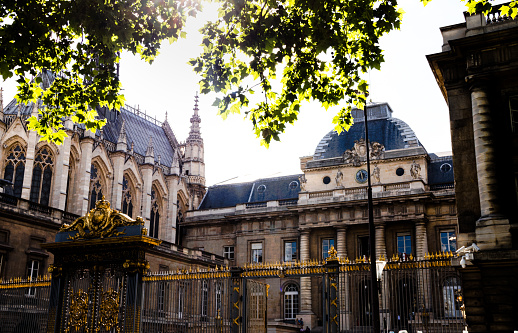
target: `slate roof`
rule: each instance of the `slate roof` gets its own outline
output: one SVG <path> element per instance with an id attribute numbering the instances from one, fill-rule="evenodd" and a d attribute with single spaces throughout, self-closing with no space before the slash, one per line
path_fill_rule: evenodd
<path id="1" fill-rule="evenodd" d="M 430 154 L 431 160 L 428 166 L 428 185 L 437 185 L 454 184 L 454 172 L 453 167 L 452 156 L 448 156 L 436 158 L 435 154 Z"/>
<path id="2" fill-rule="evenodd" d="M 124 120 L 125 125 L 128 149 L 133 141 L 134 145 L 134 152 L 145 157 L 150 135 L 153 143 L 155 161 L 158 161 L 158 156 L 160 155 L 162 165 L 171 166 L 174 154 L 174 150 L 169 141 L 162 127 L 135 114 L 131 111 L 123 107 L 119 113 L 113 111 L 99 110 L 99 114 L 108 120 L 106 125 L 103 128 L 103 135 L 105 139 L 116 144 L 122 124 L 122 120 Z M 96 135 L 99 135 L 97 131 Z"/>
<path id="3" fill-rule="evenodd" d="M 209 187 L 205 196 L 199 208 L 201 210 L 229 207 L 233 207 L 239 204 L 248 203 L 292 199 L 297 199 L 300 191 L 300 186 L 298 178 L 301 175 L 290 175 L 281 177 L 259 179 L 252 182 L 223 185 L 217 185 Z"/>
<path id="4" fill-rule="evenodd" d="M 98 112 L 100 116 L 108 120 L 107 124 L 103 127 L 103 137 L 107 140 L 116 144 L 122 124 L 124 118 L 128 148 L 130 148 L 133 141 L 134 145 L 134 151 L 139 154 L 145 157 L 150 135 L 153 141 L 154 155 L 155 162 L 160 154 L 161 165 L 171 166 L 174 154 L 174 150 L 169 141 L 163 128 L 155 123 L 145 119 L 137 115 L 128 109 L 123 107 L 120 113 L 112 111 L 108 111 L 104 108 L 99 108 Z M 18 110 L 18 105 L 16 99 L 12 99 L 4 108 L 4 114 L 8 115 L 17 114 Z M 43 88 L 49 87 L 56 76 L 51 72 L 47 71 L 41 74 Z M 30 116 L 34 103 L 21 104 L 20 114 L 23 116 Z M 96 137 L 100 135 L 100 131 L 96 131 Z M 38 104 L 41 106 L 41 99 Z"/>
<path id="5" fill-rule="evenodd" d="M 392 118 L 392 111 L 387 103 L 380 103 L 369 106 L 369 119 L 368 123 L 369 129 L 369 138 L 370 142 L 378 142 L 384 145 L 386 151 L 411 147 L 416 147 L 421 145 L 412 129 L 404 122 L 396 118 Z M 345 131 L 340 134 L 334 131 L 332 131 L 325 135 L 317 146 L 314 155 L 314 160 L 341 157 L 345 150 L 353 148 L 355 141 L 365 138 L 365 123 L 362 110 L 354 109 L 352 113 L 354 118 L 354 123 L 348 131 Z"/>

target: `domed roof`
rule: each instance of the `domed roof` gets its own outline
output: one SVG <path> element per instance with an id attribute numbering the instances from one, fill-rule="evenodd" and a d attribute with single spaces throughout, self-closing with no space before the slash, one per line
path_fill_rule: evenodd
<path id="1" fill-rule="evenodd" d="M 417 147 L 421 145 L 412 129 L 404 122 L 391 116 L 393 111 L 387 103 L 380 103 L 378 104 L 369 104 L 368 107 L 369 142 L 378 142 L 385 146 L 385 151 L 413 147 Z M 345 150 L 353 148 L 355 142 L 365 137 L 365 120 L 363 114 L 363 110 L 353 109 L 352 114 L 354 119 L 354 123 L 349 130 L 339 134 L 334 130 L 325 135 L 317 146 L 313 156 L 314 160 L 338 157 L 342 156 Z"/>

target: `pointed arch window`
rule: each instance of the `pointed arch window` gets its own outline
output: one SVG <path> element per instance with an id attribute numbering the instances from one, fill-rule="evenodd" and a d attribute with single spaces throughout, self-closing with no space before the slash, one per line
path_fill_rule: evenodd
<path id="1" fill-rule="evenodd" d="M 101 200 L 103 195 L 103 187 L 101 181 L 101 176 L 98 168 L 95 164 L 91 164 L 90 181 L 89 208 L 90 210 L 95 208 L 95 205 L 96 201 Z"/>
<path id="2" fill-rule="evenodd" d="M 48 206 L 50 198 L 53 170 L 53 155 L 51 151 L 47 146 L 39 150 L 34 161 L 32 176 L 32 180 L 30 196 L 30 201 Z"/>
<path id="3" fill-rule="evenodd" d="M 125 174 L 123 177 L 123 181 L 122 202 L 122 211 L 123 213 L 128 215 L 128 216 L 132 217 L 133 211 L 133 204 L 132 197 L 133 197 L 130 184 Z"/>
<path id="4" fill-rule="evenodd" d="M 6 160 L 6 164 L 4 172 L 4 179 L 10 181 L 14 184 L 13 189 L 13 195 L 17 197 L 21 197 L 22 190 L 25 170 L 25 166 L 26 154 L 25 149 L 19 144 L 13 145 L 8 154 Z"/>
<path id="5" fill-rule="evenodd" d="M 159 238 L 160 211 L 159 200 L 159 199 L 157 195 L 157 191 L 155 187 L 153 186 L 151 193 L 151 201 L 150 224 L 150 233 L 149 231 L 150 236 L 155 238 Z"/>

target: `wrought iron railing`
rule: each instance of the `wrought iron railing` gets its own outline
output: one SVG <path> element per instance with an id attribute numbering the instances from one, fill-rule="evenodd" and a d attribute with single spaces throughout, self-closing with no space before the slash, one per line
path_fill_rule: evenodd
<path id="1" fill-rule="evenodd" d="M 0 326 L 2 332 L 31 333 L 46 332 L 47 327 L 49 304 L 50 282 L 50 277 L 39 277 L 35 280 L 17 279 L 13 279 L 6 281 L 0 281 Z"/>

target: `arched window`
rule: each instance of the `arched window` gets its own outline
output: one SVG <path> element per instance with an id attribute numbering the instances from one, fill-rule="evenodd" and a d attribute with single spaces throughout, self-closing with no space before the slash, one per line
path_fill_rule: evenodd
<path id="1" fill-rule="evenodd" d="M 122 211 L 123 213 L 128 215 L 128 216 L 132 217 L 133 211 L 132 191 L 131 186 L 125 174 L 123 177 L 123 181 L 122 202 Z"/>
<path id="2" fill-rule="evenodd" d="M 103 196 L 103 187 L 101 181 L 101 175 L 98 166 L 92 163 L 91 165 L 90 180 L 89 208 L 90 210 L 95 208 L 95 205 L 96 201 L 101 200 Z"/>
<path id="3" fill-rule="evenodd" d="M 160 211 L 159 200 L 157 196 L 157 191 L 155 187 L 153 186 L 151 193 L 151 201 L 150 224 L 150 229 L 149 233 L 150 237 L 159 238 Z"/>
<path id="4" fill-rule="evenodd" d="M 450 277 L 445 279 L 443 285 L 443 300 L 444 316 L 447 318 L 461 318 L 461 304 L 459 296 L 461 295 L 461 288 L 459 279 L 456 277 Z"/>
<path id="5" fill-rule="evenodd" d="M 4 174 L 4 179 L 11 181 L 14 185 L 12 196 L 21 197 L 22 190 L 24 177 L 26 153 L 24 148 L 19 144 L 13 145 L 8 154 L 6 160 L 6 164 Z"/>
<path id="6" fill-rule="evenodd" d="M 296 284 L 291 283 L 286 285 L 284 289 L 284 318 L 287 320 L 295 320 L 297 315 L 299 311 L 299 290 Z"/>
<path id="7" fill-rule="evenodd" d="M 47 146 L 39 150 L 34 161 L 32 176 L 32 180 L 30 196 L 30 200 L 39 204 L 48 206 L 49 202 L 51 189 L 53 168 L 53 155 L 51 151 Z"/>

